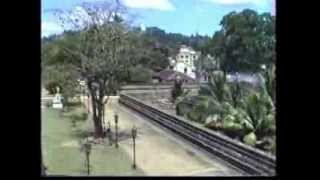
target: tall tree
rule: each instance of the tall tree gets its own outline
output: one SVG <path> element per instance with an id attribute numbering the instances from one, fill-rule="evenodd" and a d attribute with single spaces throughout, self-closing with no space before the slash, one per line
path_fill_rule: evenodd
<path id="1" fill-rule="evenodd" d="M 70 11 L 64 11 L 58 14 L 64 27 L 71 27 L 80 31 L 78 36 L 70 43 L 69 42 L 61 45 L 65 53 L 72 59 L 66 63 L 70 65 L 71 68 L 77 71 L 86 82 L 91 98 L 93 113 L 92 113 L 95 131 L 95 137 L 103 137 L 103 128 L 102 124 L 104 107 L 108 100 L 105 96 L 109 96 L 116 89 L 120 86 L 121 82 L 125 80 L 124 74 L 130 66 L 130 49 L 135 48 L 129 42 L 130 31 L 129 33 L 127 25 L 119 16 L 125 13 L 125 7 L 118 1 L 107 1 L 109 2 L 97 3 L 86 3 L 82 4 L 81 8 L 78 12 Z"/>
<path id="2" fill-rule="evenodd" d="M 223 17 L 220 23 L 222 27 L 220 31 L 216 32 L 212 38 L 211 43 L 214 47 L 211 48 L 212 53 L 220 59 L 221 59 L 221 68 L 225 71 L 231 72 L 238 71 L 245 71 L 255 72 L 260 70 L 260 64 L 270 64 L 275 61 L 275 19 L 268 13 L 259 14 L 251 9 L 246 9 L 239 13 L 232 12 Z"/>

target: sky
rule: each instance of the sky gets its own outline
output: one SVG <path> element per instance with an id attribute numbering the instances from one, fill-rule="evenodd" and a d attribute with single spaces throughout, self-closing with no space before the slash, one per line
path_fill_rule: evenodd
<path id="1" fill-rule="evenodd" d="M 223 16 L 233 11 L 239 12 L 248 8 L 257 11 L 258 13 L 269 12 L 274 15 L 275 13 L 275 0 L 120 0 L 128 9 L 129 12 L 136 15 L 133 20 L 134 25 L 144 27 L 156 26 L 167 31 L 165 32 L 180 33 L 186 35 L 196 34 L 212 36 L 214 32 L 220 29 L 219 24 Z M 51 9 L 72 10 L 84 2 L 88 2 L 107 1 L 105 0 L 41 0 L 41 19 L 42 37 L 63 32 L 62 28 L 59 24 L 58 18 L 50 11 Z"/>

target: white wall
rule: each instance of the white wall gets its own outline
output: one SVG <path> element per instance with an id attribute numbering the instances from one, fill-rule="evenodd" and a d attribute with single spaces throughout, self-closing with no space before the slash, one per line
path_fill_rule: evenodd
<path id="1" fill-rule="evenodd" d="M 195 61 L 200 57 L 198 57 L 199 55 L 193 50 L 189 48 L 182 47 L 177 55 L 176 54 L 174 70 L 179 72 L 184 73 L 185 71 L 183 70 L 187 69 L 187 75 L 193 78 L 196 78 L 195 72 L 192 71 L 195 71 L 194 61 Z"/>

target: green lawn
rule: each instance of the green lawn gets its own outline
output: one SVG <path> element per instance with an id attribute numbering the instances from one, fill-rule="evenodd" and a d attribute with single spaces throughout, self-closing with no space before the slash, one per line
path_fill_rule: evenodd
<path id="1" fill-rule="evenodd" d="M 50 175 L 63 175 L 82 176 L 86 174 L 84 163 L 84 154 L 80 150 L 78 143 L 81 138 L 76 136 L 74 132 L 75 128 L 72 128 L 71 121 L 67 113 L 61 118 L 57 110 L 48 108 L 50 109 L 42 109 L 42 129 L 41 136 L 43 157 L 45 165 L 48 167 L 47 174 Z M 92 168 L 91 175 L 105 176 L 112 175 L 144 175 L 141 170 L 131 170 L 132 160 L 121 148 L 117 149 L 113 146 L 109 146 L 107 142 L 106 145 L 95 145 L 92 150 L 91 157 L 91 164 Z M 82 128 L 87 126 L 91 123 L 86 122 L 78 122 L 76 129 Z M 73 112 L 80 112 L 79 107 L 73 110 Z"/>

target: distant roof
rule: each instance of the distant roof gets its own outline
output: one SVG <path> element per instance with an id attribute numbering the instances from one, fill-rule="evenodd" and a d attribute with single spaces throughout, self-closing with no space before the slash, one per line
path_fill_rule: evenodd
<path id="1" fill-rule="evenodd" d="M 196 80 L 191 77 L 183 73 L 172 70 L 164 70 L 162 71 L 161 71 L 157 73 L 155 73 L 153 77 L 158 78 L 162 80 L 169 81 L 174 81 L 178 75 L 181 79 L 189 81 L 194 81 Z"/>
<path id="2" fill-rule="evenodd" d="M 241 73 L 236 73 L 238 74 L 231 74 L 227 75 L 227 80 L 231 82 L 238 81 L 243 82 L 247 82 L 253 84 L 257 84 L 255 85 L 261 84 L 263 80 L 262 78 L 263 77 L 258 74 Z"/>

